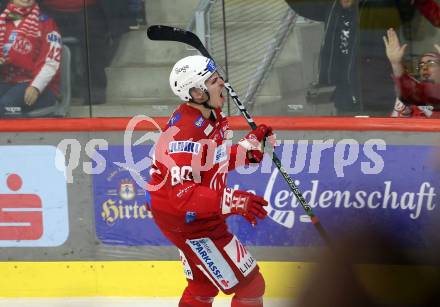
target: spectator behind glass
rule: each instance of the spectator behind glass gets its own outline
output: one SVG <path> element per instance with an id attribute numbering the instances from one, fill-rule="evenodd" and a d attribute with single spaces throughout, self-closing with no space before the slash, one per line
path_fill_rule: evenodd
<path id="1" fill-rule="evenodd" d="M 146 26 L 145 5 L 145 4 L 144 0 L 128 0 L 129 11 L 130 19 L 130 24 L 129 29 L 132 30 L 140 30 L 142 26 Z"/>
<path id="2" fill-rule="evenodd" d="M 403 63 L 403 59 L 407 45 L 401 45 L 398 37 L 394 29 L 387 30 L 387 37 L 383 38 L 386 49 L 386 53 L 392 67 L 393 75 L 398 95 L 391 117 L 417 117 L 440 118 L 440 46 L 436 45 L 437 53 L 432 52 L 426 53 L 421 56 L 417 67 L 418 73 L 418 78 L 413 77 L 406 71 Z"/>
<path id="3" fill-rule="evenodd" d="M 323 0 L 319 1 L 305 0 L 286 0 L 290 7 L 300 15 L 313 20 L 325 22 L 325 31 L 320 54 L 319 71 L 319 86 L 335 85 L 335 90 L 332 98 L 338 115 L 354 115 L 359 113 L 362 107 L 367 114 L 385 115 L 387 111 L 387 103 L 394 101 L 393 83 L 389 75 L 389 69 L 382 40 L 383 33 L 390 27 L 398 28 L 413 15 L 406 13 L 417 8 L 434 25 L 440 24 L 439 6 L 432 0 L 407 1 L 403 0 Z"/>
<path id="4" fill-rule="evenodd" d="M 73 89 L 73 96 L 84 98 L 86 102 L 89 102 L 89 97 L 92 104 L 101 104 L 106 102 L 106 94 L 107 80 L 105 72 L 105 68 L 109 66 L 118 47 L 121 36 L 129 30 L 130 21 L 128 4 L 127 0 L 53 0 L 43 0 L 42 3 L 54 18 L 59 26 L 63 37 L 73 37 L 79 40 L 82 61 L 90 79 L 81 75 L 78 80 L 74 80 Z"/>
<path id="5" fill-rule="evenodd" d="M 320 1 L 298 0 L 286 0 L 293 10 L 300 15 L 313 20 L 325 22 L 325 35 L 323 44 L 320 53 L 318 86 L 323 86 L 334 85 L 335 89 L 330 100 L 335 104 L 337 115 L 351 115 L 358 114 L 361 109 L 359 94 L 358 68 L 355 57 L 358 53 L 357 47 L 358 33 L 357 29 L 358 25 L 358 11 L 352 0 Z"/>
<path id="6" fill-rule="evenodd" d="M 61 37 L 53 20 L 41 12 L 38 4 L 33 0 L 11 0 L 0 16 L 0 71 L 1 75 L 0 86 L 0 117 L 18 117 L 25 116 L 30 111 L 55 104 L 60 90 L 60 75 L 59 71 L 62 51 Z"/>

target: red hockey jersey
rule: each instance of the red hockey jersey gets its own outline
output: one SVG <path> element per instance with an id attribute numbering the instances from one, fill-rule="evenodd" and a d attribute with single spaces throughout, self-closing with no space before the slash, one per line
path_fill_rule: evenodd
<path id="1" fill-rule="evenodd" d="M 40 13 L 38 5 L 35 5 L 31 13 L 24 18 L 20 23 L 8 18 L 8 11 L 6 10 L 0 16 L 0 56 L 4 58 L 7 62 L 0 66 L 1 72 L 1 78 L 3 82 L 12 83 L 28 82 L 42 93 L 48 86 L 55 95 L 59 95 L 60 81 L 59 71 L 62 52 L 62 46 L 61 37 L 54 21 L 46 15 Z"/>
<path id="2" fill-rule="evenodd" d="M 155 153 L 155 161 L 152 168 L 149 191 L 151 198 L 151 209 L 157 223 L 169 231 L 189 232 L 202 231 L 211 225 L 224 221 L 220 208 L 226 181 L 227 172 L 241 165 L 248 164 L 245 151 L 240 145 L 233 145 L 227 140 L 233 136 L 227 121 L 220 110 L 214 110 L 210 119 L 205 119 L 200 111 L 186 104 L 182 104 L 173 114 L 169 121 L 166 129 L 162 134 L 156 146 Z"/>

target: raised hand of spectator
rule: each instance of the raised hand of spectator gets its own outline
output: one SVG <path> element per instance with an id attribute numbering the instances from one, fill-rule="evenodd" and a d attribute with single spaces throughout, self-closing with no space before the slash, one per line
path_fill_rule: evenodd
<path id="1" fill-rule="evenodd" d="M 391 28 L 387 30 L 387 37 L 384 36 L 383 38 L 385 45 L 386 50 L 386 54 L 389 60 L 392 64 L 395 63 L 401 63 L 404 55 L 407 44 L 401 45 L 398 37 L 397 34 L 394 29 Z"/>
<path id="2" fill-rule="evenodd" d="M 438 54 L 439 53 L 440 55 L 440 45 L 436 44 L 434 44 L 434 46 Z"/>
<path id="3" fill-rule="evenodd" d="M 407 44 L 401 45 L 397 34 L 393 28 L 387 29 L 387 36 L 383 38 L 385 44 L 386 54 L 392 66 L 394 75 L 398 77 L 402 75 L 404 71 L 402 60 L 405 53 L 406 47 L 407 49 Z"/>
<path id="4" fill-rule="evenodd" d="M 0 65 L 4 64 L 6 61 L 6 59 L 2 57 L 0 57 Z"/>
<path id="5" fill-rule="evenodd" d="M 40 94 L 38 89 L 32 86 L 28 86 L 25 92 L 24 100 L 26 104 L 26 105 L 31 106 L 35 103 L 38 98 Z"/>

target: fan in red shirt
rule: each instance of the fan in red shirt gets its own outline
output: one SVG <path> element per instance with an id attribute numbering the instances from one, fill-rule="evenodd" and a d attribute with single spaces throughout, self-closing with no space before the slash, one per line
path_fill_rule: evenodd
<path id="1" fill-rule="evenodd" d="M 41 12 L 39 7 L 35 0 L 11 0 L 0 16 L 0 71 L 1 75 L 0 90 L 0 116 L 24 116 L 33 109 L 48 106 L 54 104 L 59 93 L 60 81 L 59 71 L 62 51 L 61 37 L 53 20 Z"/>
<path id="2" fill-rule="evenodd" d="M 429 52 L 422 55 L 417 66 L 418 74 L 417 78 L 411 75 L 406 71 L 402 61 L 407 44 L 401 45 L 398 37 L 396 33 L 393 29 L 388 29 L 387 35 L 384 39 L 387 56 L 391 64 L 396 87 L 398 94 L 398 98 L 396 101 L 392 115 L 394 117 L 411 117 L 440 118 L 440 46 L 435 45 L 437 52 Z"/>
<path id="3" fill-rule="evenodd" d="M 255 227 L 258 219 L 266 218 L 267 213 L 263 207 L 268 204 L 263 198 L 248 192 L 233 189 L 226 187 L 227 172 L 239 166 L 251 163 L 258 163 L 263 159 L 264 140 L 267 136 L 270 142 L 274 141 L 271 128 L 263 125 L 248 133 L 238 144 L 232 145 L 230 139 L 232 135 L 228 122 L 221 111 L 225 99 L 223 95 L 224 82 L 216 71 L 216 65 L 212 60 L 202 56 L 189 56 L 178 61 L 171 72 L 170 83 L 173 92 L 185 102 L 178 107 L 169 120 L 167 129 L 163 132 L 157 144 L 151 179 L 147 188 L 151 197 L 151 211 L 157 224 L 166 237 L 178 247 L 188 283 L 178 306 L 209 307 L 220 290 L 228 294 L 234 293 L 231 306 L 263 306 L 263 297 L 265 284 L 255 259 L 246 249 L 237 237 L 229 232 L 225 219 L 232 214 L 241 215 Z"/>

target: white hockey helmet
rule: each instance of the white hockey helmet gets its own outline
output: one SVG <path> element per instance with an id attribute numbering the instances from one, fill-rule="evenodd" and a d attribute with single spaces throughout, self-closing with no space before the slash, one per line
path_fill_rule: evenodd
<path id="1" fill-rule="evenodd" d="M 207 92 L 205 81 L 216 71 L 217 67 L 213 60 L 200 55 L 195 55 L 183 58 L 176 63 L 171 71 L 169 79 L 171 88 L 174 94 L 181 98 L 184 101 L 188 101 L 192 98 L 189 92 L 191 88 L 199 88 Z"/>

